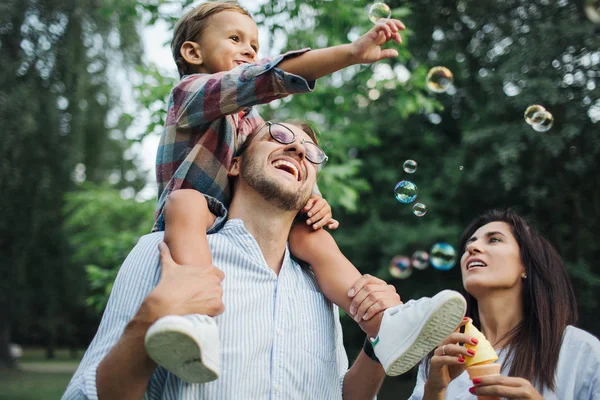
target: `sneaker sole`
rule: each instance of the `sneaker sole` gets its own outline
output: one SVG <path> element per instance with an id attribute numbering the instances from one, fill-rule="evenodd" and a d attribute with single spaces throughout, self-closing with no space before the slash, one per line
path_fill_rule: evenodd
<path id="1" fill-rule="evenodd" d="M 417 333 L 417 339 L 412 346 L 402 353 L 390 358 L 395 359 L 386 369 L 386 374 L 390 376 L 395 376 L 403 374 L 419 363 L 430 351 L 434 349 L 447 337 L 456 330 L 462 321 L 466 310 L 466 301 L 462 298 L 450 293 L 451 298 L 441 303 L 437 309 L 433 311 L 430 317 L 424 324 L 422 328 Z"/>
<path id="2" fill-rule="evenodd" d="M 192 338 L 190 334 L 180 327 L 178 329 L 163 330 L 156 332 L 149 332 L 145 341 L 145 345 L 146 351 L 150 358 L 158 364 L 173 373 L 181 379 L 189 383 L 205 383 L 218 379 L 218 374 L 215 368 L 211 368 L 206 364 L 215 365 L 205 357 L 199 344 Z"/>

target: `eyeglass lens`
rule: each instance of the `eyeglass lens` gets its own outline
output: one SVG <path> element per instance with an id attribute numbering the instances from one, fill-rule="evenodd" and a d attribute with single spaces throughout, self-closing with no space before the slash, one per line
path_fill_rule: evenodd
<path id="1" fill-rule="evenodd" d="M 269 127 L 271 136 L 277 141 L 283 144 L 288 144 L 292 143 L 295 139 L 295 134 L 285 126 L 277 124 L 270 124 Z M 308 160 L 314 163 L 318 164 L 323 162 L 326 157 L 324 152 L 317 145 L 313 143 L 308 141 L 303 141 L 306 151 L 306 156 Z"/>

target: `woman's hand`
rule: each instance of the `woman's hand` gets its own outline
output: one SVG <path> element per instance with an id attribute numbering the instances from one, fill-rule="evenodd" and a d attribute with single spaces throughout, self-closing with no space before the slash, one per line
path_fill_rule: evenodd
<path id="1" fill-rule="evenodd" d="M 478 340 L 468 335 L 456 331 L 449 336 L 435 349 L 433 357 L 431 359 L 428 378 L 425 385 L 426 391 L 430 391 L 434 393 L 438 393 L 442 392 L 446 389 L 450 382 L 460 375 L 466 370 L 465 357 L 470 357 L 475 354 L 475 350 L 468 349 L 460 344 L 468 343 L 476 345 Z M 462 327 L 468 320 L 466 317 L 461 324 Z"/>
<path id="2" fill-rule="evenodd" d="M 500 375 L 492 375 L 473 379 L 474 386 L 469 390 L 471 393 L 480 396 L 494 396 L 508 399 L 531 400 L 544 400 L 541 395 L 528 380 L 522 378 L 512 377 L 508 377 Z"/>

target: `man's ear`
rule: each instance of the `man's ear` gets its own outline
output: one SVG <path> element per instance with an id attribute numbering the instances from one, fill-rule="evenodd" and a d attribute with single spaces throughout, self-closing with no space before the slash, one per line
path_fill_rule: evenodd
<path id="1" fill-rule="evenodd" d="M 231 177 L 235 177 L 239 176 L 240 172 L 240 166 L 241 162 L 239 157 L 235 157 L 234 159 L 233 157 L 232 163 L 228 172 L 228 176 Z"/>
<path id="2" fill-rule="evenodd" d="M 187 41 L 181 45 L 180 52 L 186 63 L 193 65 L 199 66 L 203 64 L 202 54 L 201 53 L 200 46 L 197 42 Z"/>

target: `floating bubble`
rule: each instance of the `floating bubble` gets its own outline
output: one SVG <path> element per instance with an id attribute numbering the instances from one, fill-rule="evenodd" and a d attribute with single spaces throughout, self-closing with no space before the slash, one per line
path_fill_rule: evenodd
<path id="1" fill-rule="evenodd" d="M 464 170 L 464 166 L 460 165 L 462 166 L 459 166 L 459 170 L 462 171 Z"/>
<path id="2" fill-rule="evenodd" d="M 532 127 L 535 131 L 540 132 L 545 132 L 551 129 L 553 125 L 554 121 L 553 117 L 551 113 L 547 111 L 542 111 L 535 114 L 532 119 L 534 120 Z"/>
<path id="3" fill-rule="evenodd" d="M 534 121 L 534 116 L 538 113 L 544 111 L 546 111 L 544 107 L 540 105 L 532 105 L 527 108 L 524 114 L 525 121 L 530 125 L 533 125 Z"/>
<path id="4" fill-rule="evenodd" d="M 391 16 L 391 10 L 389 6 L 385 3 L 381 2 L 376 2 L 370 6 L 369 11 L 369 18 L 373 23 L 377 23 L 381 19 L 389 19 Z"/>
<path id="5" fill-rule="evenodd" d="M 411 263 L 412 267 L 419 270 L 423 270 L 427 268 L 429 265 L 429 255 L 426 251 L 420 250 L 416 250 L 413 254 L 411 258 Z"/>
<path id="6" fill-rule="evenodd" d="M 413 207 L 413 212 L 417 217 L 421 217 L 425 215 L 427 212 L 427 207 L 425 204 L 421 203 L 416 203 Z"/>
<path id="7" fill-rule="evenodd" d="M 600 24 L 600 0 L 585 0 L 584 5 L 584 11 L 588 19 L 592 22 L 596 24 Z"/>
<path id="8" fill-rule="evenodd" d="M 394 190 L 396 199 L 400 202 L 404 204 L 408 204 L 415 200 L 417 196 L 418 190 L 416 185 L 412 181 L 403 180 L 396 185 Z"/>
<path id="9" fill-rule="evenodd" d="M 430 264 L 435 268 L 443 271 L 451 269 L 455 265 L 456 261 L 456 251 L 450 244 L 446 243 L 436 243 L 430 250 Z"/>
<path id="10" fill-rule="evenodd" d="M 433 92 L 438 93 L 443 93 L 447 91 L 452 85 L 453 81 L 453 75 L 451 71 L 447 68 L 442 66 L 437 66 L 430 69 L 427 75 L 426 82 L 427 87 Z"/>
<path id="11" fill-rule="evenodd" d="M 406 160 L 403 165 L 403 168 L 405 172 L 411 174 L 417 171 L 417 162 L 413 160 L 409 159 L 410 160 Z"/>
<path id="12" fill-rule="evenodd" d="M 408 257 L 404 256 L 396 256 L 390 261 L 389 270 L 390 274 L 395 278 L 402 279 L 406 279 L 412 274 L 411 261 Z"/>

